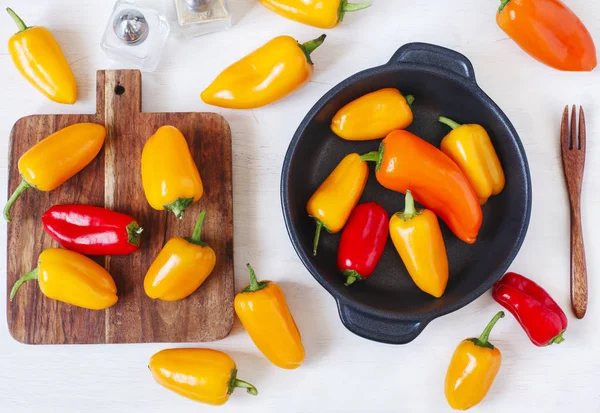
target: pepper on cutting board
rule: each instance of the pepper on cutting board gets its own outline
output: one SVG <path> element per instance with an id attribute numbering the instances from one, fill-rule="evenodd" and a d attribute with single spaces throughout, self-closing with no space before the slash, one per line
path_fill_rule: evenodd
<path id="1" fill-rule="evenodd" d="M 236 109 L 249 109 L 261 107 L 272 103 L 284 97 L 307 83 L 314 71 L 314 66 L 310 54 L 324 42 L 326 34 L 318 38 L 301 44 L 289 36 L 279 36 L 232 65 L 225 69 L 201 95 L 202 100 L 209 104 L 222 107 Z"/>
<path id="2" fill-rule="evenodd" d="M 413 117 L 411 106 L 415 99 L 412 95 L 403 96 L 397 88 L 385 88 L 367 94 L 349 103 L 340 109 L 333 118 L 331 124 L 331 130 L 340 137 L 347 140 L 358 141 L 380 139 L 397 129 L 404 129 L 412 123 Z"/>
<path id="3" fill-rule="evenodd" d="M 469 182 L 460 169 L 448 156 L 434 146 L 408 131 L 396 130 L 389 134 L 382 142 L 378 151 L 373 152 L 363 155 L 360 159 L 376 162 L 376 178 L 381 185 L 388 189 L 403 193 L 410 189 L 415 200 L 429 209 L 444 221 L 459 239 L 470 244 L 475 242 L 482 223 L 482 210 L 478 200 Z"/>
<path id="4" fill-rule="evenodd" d="M 77 87 L 75 78 L 69 65 L 58 43 L 50 31 L 44 27 L 38 26 L 28 27 L 18 15 L 11 9 L 7 7 L 7 11 L 17 25 L 19 31 L 11 37 L 8 44 L 9 52 L 14 63 L 21 74 L 32 85 L 52 101 L 65 104 L 73 104 L 77 99 Z"/>
<path id="5" fill-rule="evenodd" d="M 436 215 L 427 209 L 419 210 L 415 208 L 414 200 L 410 190 L 407 190 L 405 200 L 405 208 L 403 212 L 399 212 L 393 215 L 389 223 L 389 230 L 393 243 L 415 284 L 423 291 L 437 298 L 443 296 L 448 280 L 448 259 L 442 234 Z"/>
<path id="6" fill-rule="evenodd" d="M 357 204 L 364 190 L 368 176 L 368 165 L 357 153 L 346 155 L 310 198 L 307 204 L 307 211 L 309 216 L 316 220 L 316 230 L 313 245 L 313 255 L 317 256 L 317 251 L 322 228 L 333 234 L 340 232 L 349 218 L 352 211 Z"/>
<path id="7" fill-rule="evenodd" d="M 371 2 L 350 3 L 346 0 L 259 0 L 263 5 L 270 10 L 286 18 L 292 20 L 319 28 L 330 29 L 335 27 L 343 21 L 345 13 L 361 10 L 371 6 Z"/>
<path id="8" fill-rule="evenodd" d="M 305 352 L 302 342 L 300 333 L 291 313 L 282 290 L 277 284 L 271 281 L 258 281 L 253 268 L 247 263 L 251 281 L 250 285 L 236 295 L 234 302 L 235 311 L 242 324 L 259 350 L 275 365 L 284 369 L 297 369 L 305 359 Z"/>
<path id="9" fill-rule="evenodd" d="M 361 281 L 370 277 L 374 271 L 384 251 L 388 236 L 388 214 L 382 206 L 374 202 L 357 205 L 351 215 L 342 233 L 338 251 L 338 269 L 344 274 L 346 287 L 357 281 Z"/>
<path id="10" fill-rule="evenodd" d="M 591 71 L 597 66 L 597 58 L 595 44 L 590 34 L 580 19 L 561 0 L 501 0 L 501 4 L 498 10 L 496 18 L 498 26 L 526 52 L 539 61 L 553 68 L 565 71 Z"/>
<path id="11" fill-rule="evenodd" d="M 149 204 L 156 210 L 167 210 L 173 212 L 177 218 L 182 219 L 185 209 L 201 198 L 204 192 L 203 184 L 197 167 L 193 159 L 184 135 L 176 128 L 172 126 L 162 126 L 157 131 L 146 143 L 143 149 L 141 163 L 141 172 L 144 191 Z"/>
<path id="12" fill-rule="evenodd" d="M 140 236 L 143 230 L 135 219 L 125 214 L 94 206 L 77 204 L 70 205 L 56 205 L 47 210 L 42 217 L 42 221 L 45 231 L 64 248 L 86 255 L 124 255 L 134 253 L 140 246 Z"/>
<path id="13" fill-rule="evenodd" d="M 31 280 L 38 280 L 39 287 L 42 293 L 49 298 L 91 310 L 101 310 L 111 307 L 118 301 L 116 284 L 110 274 L 101 266 L 89 258 L 76 252 L 63 249 L 50 248 L 45 250 L 40 254 L 37 268 L 21 277 L 13 286 L 9 297 L 12 301 L 22 284 Z"/>
<path id="14" fill-rule="evenodd" d="M 228 354 L 216 350 L 196 348 L 178 348 L 163 350 L 153 355 L 149 362 L 149 368 L 156 382 L 166 388 L 188 398 L 201 402 L 213 405 L 222 405 L 227 402 L 230 396 L 236 388 L 245 388 L 250 395 L 257 395 L 258 391 L 253 385 L 237 378 L 237 368 L 235 362 Z"/>
<path id="15" fill-rule="evenodd" d="M 494 286 L 492 292 L 493 298 L 516 318 L 534 345 L 542 347 L 553 344 L 558 344 L 564 341 L 563 335 L 567 328 L 568 322 L 566 315 L 560 307 L 545 290 L 533 281 L 519 274 L 510 272 L 504 275 Z"/>
<path id="16" fill-rule="evenodd" d="M 213 249 L 201 240 L 201 233 L 206 212 L 202 211 L 199 216 L 192 237 L 186 239 L 178 237 L 170 239 L 161 250 L 151 265 L 144 279 L 144 290 L 151 299 L 160 299 L 166 301 L 176 301 L 186 298 L 199 288 L 212 272 L 216 263 L 216 255 Z"/>
<path id="17" fill-rule="evenodd" d="M 445 381 L 445 396 L 450 406 L 457 410 L 466 410 L 478 404 L 484 399 L 491 387 L 501 365 L 501 352 L 489 342 L 489 336 L 497 321 L 504 316 L 504 311 L 499 311 L 484 330 L 480 337 L 467 339 L 461 342 L 454 353 L 448 369 Z"/>
<path id="18" fill-rule="evenodd" d="M 441 142 L 440 149 L 454 161 L 461 169 L 469 181 L 479 199 L 481 205 L 485 204 L 490 196 L 499 194 L 503 190 L 505 183 L 505 176 L 499 159 L 487 131 L 479 124 L 469 124 L 461 125 L 446 117 L 440 117 L 439 121 L 453 129 Z"/>
<path id="19" fill-rule="evenodd" d="M 22 178 L 21 182 L 9 199 L 4 209 L 4 216 L 7 222 L 12 221 L 10 213 L 13 205 L 21 194 L 31 187 L 44 192 L 52 191 L 79 172 L 95 158 L 102 148 L 106 134 L 105 126 L 89 123 L 78 123 L 62 129 L 44 139 L 35 145 L 22 155 L 18 162 L 18 168 Z"/>

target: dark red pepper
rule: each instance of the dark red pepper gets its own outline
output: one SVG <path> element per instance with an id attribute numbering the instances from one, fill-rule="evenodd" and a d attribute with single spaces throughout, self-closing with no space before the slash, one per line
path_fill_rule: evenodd
<path id="1" fill-rule="evenodd" d="M 343 273 L 346 278 L 346 285 L 365 279 L 372 275 L 380 259 L 386 244 L 389 231 L 388 215 L 384 208 L 377 203 L 369 202 L 357 206 L 353 211 L 346 225 L 341 237 L 338 253 L 338 267 Z"/>
<path id="2" fill-rule="evenodd" d="M 565 340 L 562 336 L 566 329 L 568 324 L 567 318 L 564 312 L 545 290 L 533 281 L 521 275 L 514 273 L 508 273 L 494 285 L 492 292 L 494 299 L 511 313 L 519 322 L 535 346 L 546 346 L 554 343 L 559 344 Z"/>
<path id="3" fill-rule="evenodd" d="M 88 205 L 74 204 L 70 205 L 59 205 L 51 207 L 41 218 L 46 232 L 61 245 L 65 248 L 86 255 L 124 255 L 133 253 L 139 248 L 142 229 L 134 218 L 127 215 L 102 208 Z"/>

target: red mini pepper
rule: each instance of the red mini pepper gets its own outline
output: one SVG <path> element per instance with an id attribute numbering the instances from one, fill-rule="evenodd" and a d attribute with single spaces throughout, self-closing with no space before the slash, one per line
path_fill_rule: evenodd
<path id="1" fill-rule="evenodd" d="M 133 253 L 139 248 L 142 229 L 134 218 L 127 215 L 99 207 L 77 204 L 53 206 L 43 214 L 42 219 L 45 231 L 63 247 L 87 255 L 124 255 Z"/>
<path id="2" fill-rule="evenodd" d="M 388 215 L 384 208 L 377 203 L 369 202 L 357 206 L 352 213 L 341 237 L 338 253 L 338 267 L 345 277 L 347 286 L 357 281 L 363 280 L 372 275 L 380 259 L 386 244 L 389 229 L 388 222 Z"/>
<path id="3" fill-rule="evenodd" d="M 533 281 L 521 275 L 514 273 L 508 273 L 494 285 L 492 293 L 495 300 L 510 312 L 519 322 L 535 346 L 546 346 L 554 343 L 558 344 L 564 341 L 563 334 L 567 327 L 568 321 L 564 312 L 545 290 Z"/>

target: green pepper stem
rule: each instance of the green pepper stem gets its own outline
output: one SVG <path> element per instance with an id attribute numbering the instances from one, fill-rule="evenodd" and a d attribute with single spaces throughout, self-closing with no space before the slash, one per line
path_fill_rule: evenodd
<path id="1" fill-rule="evenodd" d="M 313 65 L 313 63 L 310 56 L 312 52 L 322 45 L 326 38 L 326 34 L 324 34 L 319 37 L 299 45 L 306 57 L 309 64 Z"/>
<path id="2" fill-rule="evenodd" d="M 165 210 L 173 212 L 178 219 L 183 219 L 185 209 L 191 205 L 194 201 L 194 198 L 178 198 L 173 202 L 164 206 Z"/>
<path id="3" fill-rule="evenodd" d="M 7 222 L 11 222 L 12 220 L 10 213 L 12 207 L 15 202 L 27 189 L 31 187 L 31 185 L 23 179 L 19 185 L 13 193 L 9 199 L 4 209 L 4 217 Z"/>
<path id="4" fill-rule="evenodd" d="M 416 209 L 415 204 L 414 198 L 411 191 L 407 189 L 405 197 L 405 209 L 401 214 L 401 218 L 405 221 L 411 220 L 421 212 Z"/>
<path id="5" fill-rule="evenodd" d="M 131 245 L 139 246 L 140 244 L 140 237 L 143 232 L 143 228 L 139 226 L 139 224 L 135 221 L 133 221 L 125 227 L 128 235 L 128 243 L 133 244 Z"/>
<path id="6" fill-rule="evenodd" d="M 498 10 L 498 13 L 502 12 L 507 5 L 510 1 L 511 0 L 501 0 L 501 3 Z"/>
<path id="7" fill-rule="evenodd" d="M 39 273 L 38 268 L 37 268 L 32 271 L 24 275 L 16 281 L 16 282 L 11 290 L 9 297 L 9 299 L 11 302 L 19 289 L 25 282 L 33 280 L 37 280 L 38 278 Z"/>
<path id="8" fill-rule="evenodd" d="M 555 344 L 559 344 L 565 341 L 563 335 L 565 331 L 564 329 L 563 331 L 552 339 L 547 345 Z"/>
<path id="9" fill-rule="evenodd" d="M 252 267 L 248 262 L 246 265 L 250 275 L 250 285 L 247 286 L 242 292 L 249 293 L 255 292 L 267 287 L 269 283 L 265 281 L 261 282 L 258 281 L 256 274 Z"/>
<path id="10" fill-rule="evenodd" d="M 407 95 L 406 97 L 405 95 L 405 100 L 406 100 L 408 105 L 411 107 L 415 100 L 415 97 L 412 95 Z"/>
<path id="11" fill-rule="evenodd" d="M 448 126 L 454 130 L 455 129 L 456 129 L 463 125 L 461 125 L 458 123 L 446 117 L 440 116 L 438 120 L 442 123 Z"/>
<path id="12" fill-rule="evenodd" d="M 231 373 L 230 379 L 228 385 L 228 390 L 226 394 L 231 395 L 236 388 L 245 388 L 249 394 L 256 396 L 258 393 L 257 389 L 251 384 L 243 380 L 237 379 L 237 368 L 234 368 Z"/>
<path id="13" fill-rule="evenodd" d="M 367 162 L 376 162 L 376 166 L 375 168 L 376 172 L 378 172 L 381 166 L 381 165 L 383 158 L 385 148 L 385 144 L 382 142 L 379 147 L 378 151 L 373 151 L 365 154 L 360 157 L 361 160 Z"/>
<path id="14" fill-rule="evenodd" d="M 345 13 L 349 12 L 353 12 L 368 8 L 372 5 L 371 2 L 349 3 L 348 0 L 342 0 L 339 7 L 338 14 L 338 23 L 340 23 L 344 20 Z"/>
<path id="15" fill-rule="evenodd" d="M 346 278 L 345 286 L 349 286 L 355 283 L 355 282 L 364 280 L 364 277 L 360 275 L 357 271 L 353 270 L 346 270 L 342 272 Z"/>
<path id="16" fill-rule="evenodd" d="M 313 256 L 317 256 L 317 252 L 320 239 L 320 235 L 323 227 L 323 223 L 319 220 L 316 220 L 316 229 L 314 238 L 313 243 Z"/>
<path id="17" fill-rule="evenodd" d="M 489 336 L 497 321 L 504 317 L 505 315 L 504 311 L 499 311 L 493 318 L 486 327 L 478 339 L 474 339 L 474 343 L 481 347 L 495 348 L 489 341 Z"/>
<path id="18" fill-rule="evenodd" d="M 28 29 L 29 28 L 24 22 L 11 8 L 7 8 L 6 10 L 16 24 L 18 28 L 18 33 L 20 33 Z"/>
<path id="19" fill-rule="evenodd" d="M 201 234 L 203 226 L 203 223 L 206 215 L 206 211 L 204 209 L 200 214 L 195 226 L 191 239 L 194 241 L 199 242 L 201 241 Z"/>

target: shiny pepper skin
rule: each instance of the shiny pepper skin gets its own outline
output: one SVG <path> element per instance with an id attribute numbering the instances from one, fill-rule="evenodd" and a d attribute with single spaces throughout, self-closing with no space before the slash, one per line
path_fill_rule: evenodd
<path id="1" fill-rule="evenodd" d="M 326 36 L 323 35 L 317 39 L 301 44 L 289 36 L 279 36 L 232 65 L 225 69 L 201 95 L 202 100 L 211 105 L 227 108 L 238 109 L 250 109 L 265 106 L 281 99 L 302 86 L 310 80 L 314 70 L 314 66 L 310 56 L 312 52 L 324 42 Z"/>
<path id="2" fill-rule="evenodd" d="M 396 88 L 385 88 L 367 94 L 349 103 L 340 109 L 333 118 L 331 124 L 331 130 L 340 137 L 347 140 L 356 141 L 374 140 L 383 138 L 396 129 L 404 129 L 412 123 L 413 115 L 411 107 L 415 97 L 409 95 L 405 97 Z"/>
<path id="3" fill-rule="evenodd" d="M 462 341 L 455 351 L 448 369 L 445 382 L 445 396 L 450 406 L 457 410 L 466 410 L 478 404 L 484 399 L 491 387 L 501 365 L 501 352 L 488 341 L 489 335 L 496 322 L 505 315 L 501 310 L 488 325 L 479 338 L 473 338 Z"/>
<path id="4" fill-rule="evenodd" d="M 453 129 L 441 142 L 440 149 L 454 161 L 461 169 L 469 181 L 479 199 L 481 205 L 485 205 L 490 196 L 499 194 L 505 187 L 505 176 L 499 159 L 489 136 L 485 129 L 479 124 L 469 124 L 461 125 L 445 117 L 440 117 L 439 120 Z"/>
<path id="5" fill-rule="evenodd" d="M 61 185 L 83 169 L 97 156 L 103 146 L 106 134 L 105 126 L 91 123 L 78 123 L 62 129 L 44 139 L 29 149 L 18 161 L 18 168 L 23 180 L 11 196 L 4 209 L 4 217 L 8 222 L 12 221 L 10 214 L 11 208 L 20 195 L 30 187 L 46 192 L 51 191 Z"/>
<path id="6" fill-rule="evenodd" d="M 15 284 L 10 294 L 11 302 L 23 283 L 32 280 L 38 280 L 39 287 L 42 293 L 49 298 L 87 309 L 94 310 L 102 310 L 110 307 L 118 302 L 117 290 L 114 280 L 104 268 L 89 258 L 76 252 L 63 249 L 49 248 L 40 254 L 37 268 L 19 279 Z"/>
<path id="7" fill-rule="evenodd" d="M 144 279 L 144 290 L 151 299 L 160 299 L 166 301 L 176 301 L 186 298 L 199 288 L 212 272 L 216 264 L 216 255 L 213 249 L 201 240 L 201 233 L 206 212 L 202 210 L 191 238 L 173 238 L 167 242 L 151 265 Z"/>
<path id="8" fill-rule="evenodd" d="M 290 311 L 283 292 L 278 285 L 270 281 L 258 281 L 254 271 L 251 266 L 247 264 L 251 279 L 251 284 L 235 296 L 234 308 L 242 324 L 259 350 L 275 365 L 284 369 L 297 369 L 305 359 L 305 352 L 302 342 L 300 333 Z"/>
<path id="9" fill-rule="evenodd" d="M 361 10 L 370 6 L 371 2 L 353 3 L 348 3 L 348 0 L 259 0 L 263 5 L 270 10 L 286 18 L 315 27 L 327 29 L 334 28 L 342 22 L 345 13 Z"/>
<path id="10" fill-rule="evenodd" d="M 186 208 L 201 198 L 204 192 L 203 184 L 197 167 L 190 152 L 187 141 L 181 132 L 173 126 L 163 126 L 147 141 L 142 152 L 141 170 L 144 192 L 149 203 L 155 210 L 167 210 L 173 212 L 177 218 L 182 219 Z"/>
<path id="11" fill-rule="evenodd" d="M 235 388 L 245 388 L 249 394 L 257 396 L 258 392 L 254 386 L 244 381 L 237 379 L 237 368 L 233 359 L 225 353 L 216 350 L 196 348 L 177 348 L 164 350 L 152 355 L 148 366 L 154 378 L 158 384 L 185 397 L 201 402 L 213 405 L 222 405 L 226 403 Z"/>
<path id="12" fill-rule="evenodd" d="M 15 65 L 23 77 L 38 90 L 51 100 L 63 104 L 74 104 L 77 99 L 77 87 L 75 78 L 69 65 L 57 41 L 49 30 L 40 26 L 28 27 L 12 9 L 8 8 L 8 12 L 18 26 L 19 32 L 11 37 L 8 44 L 9 53 Z"/>

